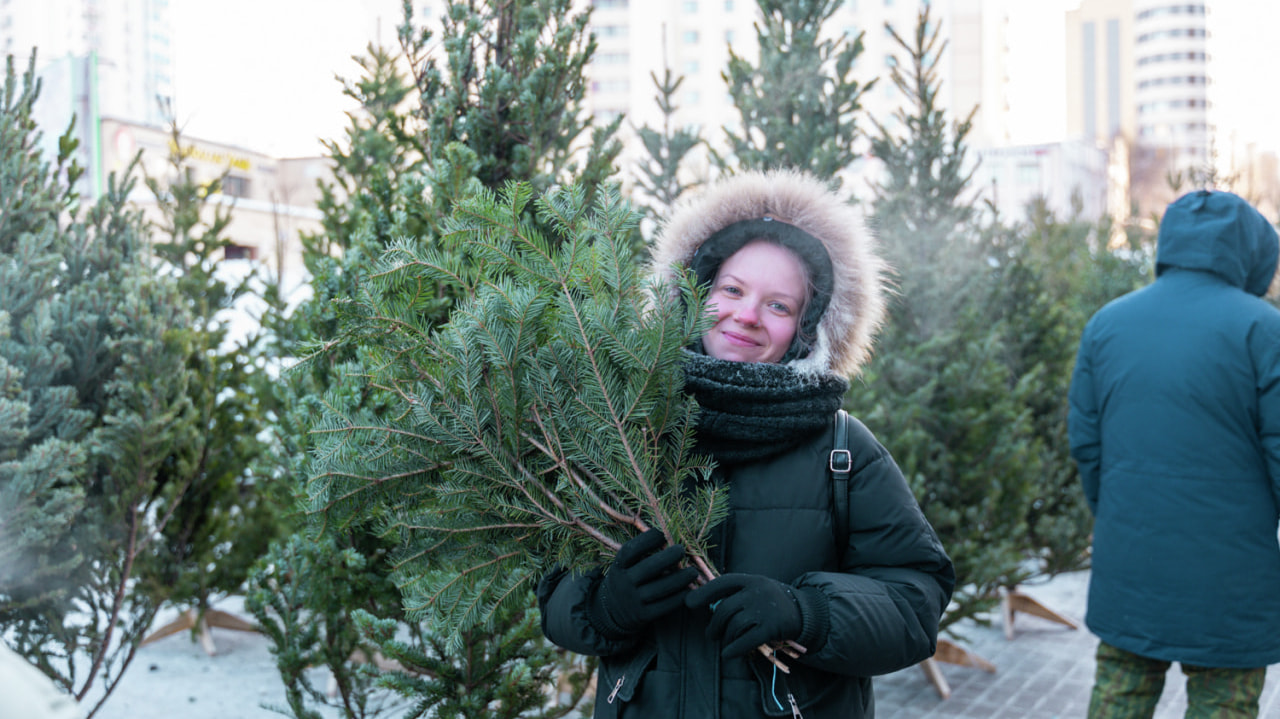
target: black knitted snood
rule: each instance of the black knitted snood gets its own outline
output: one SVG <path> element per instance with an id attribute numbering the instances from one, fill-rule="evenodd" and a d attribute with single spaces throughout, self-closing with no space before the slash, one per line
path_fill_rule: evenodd
<path id="1" fill-rule="evenodd" d="M 730 465 L 772 457 L 793 448 L 829 426 L 849 387 L 847 379 L 830 376 L 816 378 L 800 374 L 783 364 L 726 361 L 687 351 L 685 369 L 685 388 L 699 403 L 698 451 L 710 454 L 718 463 Z"/>

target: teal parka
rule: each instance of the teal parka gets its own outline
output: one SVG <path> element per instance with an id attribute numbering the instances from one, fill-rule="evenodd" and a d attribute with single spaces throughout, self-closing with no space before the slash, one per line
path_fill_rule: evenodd
<path id="1" fill-rule="evenodd" d="M 1088 323 L 1082 337 L 1070 391 L 1069 435 L 1072 453 L 1078 463 L 1085 497 L 1096 518 L 1086 624 L 1104 643 L 1147 657 L 1208 667 L 1257 668 L 1280 660 L 1280 313 L 1262 298 L 1276 273 L 1280 250 L 1275 229 L 1254 209 L 1232 193 L 1196 191 L 1169 205 L 1158 234 L 1156 281 L 1105 306 Z"/>
<path id="2" fill-rule="evenodd" d="M 890 454 L 861 422 L 851 421 L 847 438 L 853 468 L 847 489 L 847 532 L 838 537 L 830 464 L 835 437 L 833 422 L 777 455 L 736 463 L 720 462 L 712 479 L 729 488 L 729 517 L 713 530 L 711 559 L 719 573 L 760 574 L 791 585 L 805 598 L 804 627 L 800 641 L 808 651 L 799 659 L 789 659 L 790 673 L 779 672 L 758 653 L 722 660 L 719 643 L 705 637 L 710 613 L 681 607 L 633 637 L 609 637 L 590 621 L 591 595 L 602 573 L 551 572 L 538 586 L 544 633 L 552 642 L 571 651 L 600 657 L 595 719 L 744 719 L 779 716 L 861 719 L 875 716 L 871 677 L 908 667 L 934 654 L 939 622 L 955 583 L 954 568 Z M 655 274 L 662 275 L 690 266 L 709 238 L 737 222 L 780 221 L 822 241 L 831 263 L 824 311 L 814 314 L 813 345 L 800 358 L 783 364 L 804 375 L 851 375 L 868 355 L 872 335 L 882 316 L 881 265 L 852 210 L 817 181 L 791 172 L 744 173 L 709 190 L 677 211 L 655 247 Z"/>

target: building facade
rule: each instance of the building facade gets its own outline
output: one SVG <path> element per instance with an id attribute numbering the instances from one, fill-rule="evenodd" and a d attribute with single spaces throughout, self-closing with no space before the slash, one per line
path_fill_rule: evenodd
<path id="1" fill-rule="evenodd" d="M 321 212 L 315 207 L 320 197 L 317 181 L 331 178 L 331 167 L 327 158 L 276 158 L 234 146 L 184 136 L 181 141 L 191 179 L 202 184 L 221 178 L 221 191 L 208 197 L 211 208 L 230 210 L 231 220 L 224 234 L 233 244 L 225 250 L 225 260 L 249 260 L 265 268 L 287 293 L 305 280 L 300 235 L 321 232 Z M 174 148 L 172 136 L 167 129 L 104 117 L 99 121 L 103 140 L 99 170 L 105 174 L 123 173 L 137 156 L 140 174 L 166 183 L 176 180 L 170 160 Z M 154 223 L 162 219 L 153 193 L 140 183 L 131 199 Z"/>
<path id="2" fill-rule="evenodd" d="M 170 0 L 0 0 L 0 53 L 14 56 L 20 67 L 35 48 L 38 56 L 37 66 L 75 61 L 96 65 L 97 99 L 101 114 L 149 124 L 164 125 L 167 109 L 173 99 L 174 77 L 173 25 Z"/>
<path id="3" fill-rule="evenodd" d="M 1092 142 L 1077 141 L 978 149 L 979 164 L 973 175 L 972 184 L 988 199 L 1006 222 L 1023 221 L 1028 205 L 1037 199 L 1042 199 L 1048 209 L 1062 219 L 1078 213 L 1080 217 L 1092 220 L 1107 215 L 1110 204 L 1108 179 L 1109 153 Z"/>
<path id="4" fill-rule="evenodd" d="M 1079 8 L 1067 14 L 1067 137 L 1108 149 L 1123 146 L 1127 159 L 1127 176 L 1121 178 L 1127 190 L 1124 206 L 1111 208 L 1117 219 L 1125 219 L 1132 210 L 1144 219 L 1159 213 L 1168 202 L 1215 171 L 1214 128 L 1210 120 L 1210 3 L 1206 0 L 1082 0 Z"/>
<path id="5" fill-rule="evenodd" d="M 171 140 L 169 128 L 173 90 L 172 29 L 170 0 L 41 0 L 37 2 L 0 1 L 0 47 L 13 56 L 20 72 L 36 48 L 36 70 L 43 86 L 34 113 L 42 132 L 41 149 L 46 157 L 55 157 L 59 138 L 69 127 L 79 142 L 76 159 L 85 170 L 79 190 L 86 201 L 101 196 L 111 173 L 120 174 L 139 155 L 138 176 L 169 180 Z M 316 179 L 330 177 L 329 162 L 323 158 L 278 159 L 255 151 L 200 138 L 184 137 L 190 168 L 196 181 L 206 182 L 225 175 L 222 192 L 211 197 L 210 204 L 234 207 L 227 235 L 235 244 L 227 250 L 227 258 L 253 260 L 262 264 L 287 287 L 303 281 L 299 232 L 320 230 Z M 155 198 L 140 180 L 131 199 L 154 221 L 160 220 Z"/>

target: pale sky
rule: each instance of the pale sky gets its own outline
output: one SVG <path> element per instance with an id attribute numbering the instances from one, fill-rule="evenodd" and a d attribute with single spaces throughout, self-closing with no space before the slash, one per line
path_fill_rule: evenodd
<path id="1" fill-rule="evenodd" d="M 399 19 L 399 0 L 220 0 L 219 2 L 174 2 L 176 53 L 175 110 L 190 136 L 228 142 L 282 157 L 323 154 L 318 138 L 338 138 L 347 124 L 344 112 L 351 108 L 334 76 L 338 74 L 355 79 L 360 71 L 350 56 L 362 54 L 368 41 L 379 34 L 385 43 L 394 44 L 394 25 Z M 1210 0 L 1218 21 L 1213 25 L 1218 51 L 1214 65 L 1216 114 L 1212 119 L 1224 133 L 1235 129 L 1241 138 L 1252 139 L 1263 149 L 1280 150 L 1280 131 L 1274 127 L 1280 116 L 1280 94 L 1266 82 L 1276 54 L 1262 32 L 1280 26 L 1280 1 Z M 1014 144 L 1051 142 L 1065 139 L 1064 13 L 1079 0 L 1011 0 L 1009 35 L 1010 55 L 1011 133 Z M 390 18 L 378 26 L 365 18 L 373 14 L 364 8 L 376 8 Z"/>
<path id="2" fill-rule="evenodd" d="M 355 81 L 362 73 L 351 57 L 363 54 L 368 43 L 381 33 L 384 44 L 395 45 L 395 22 L 400 19 L 398 0 L 219 0 L 215 2 L 173 2 L 175 42 L 175 111 L 186 132 L 193 137 L 228 142 L 277 156 L 303 156 L 324 154 L 318 138 L 338 138 L 348 124 L 343 113 L 354 106 L 343 94 L 335 73 Z M 388 7 L 393 20 L 378 28 L 362 7 Z"/>

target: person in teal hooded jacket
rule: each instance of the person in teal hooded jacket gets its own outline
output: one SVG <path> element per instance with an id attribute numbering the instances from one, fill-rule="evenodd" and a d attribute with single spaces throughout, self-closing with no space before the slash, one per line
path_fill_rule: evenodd
<path id="1" fill-rule="evenodd" d="M 1187 678 L 1188 716 L 1256 717 L 1267 665 L 1280 662 L 1280 313 L 1263 298 L 1275 278 L 1280 249 L 1275 228 L 1242 198 L 1227 192 L 1195 191 L 1169 205 L 1158 232 L 1155 282 L 1107 304 L 1090 319 L 1083 333 L 1069 394 L 1070 446 L 1095 523 L 1086 624 L 1101 641 L 1089 717 L 1151 717 L 1171 662 L 1178 662 Z"/>

